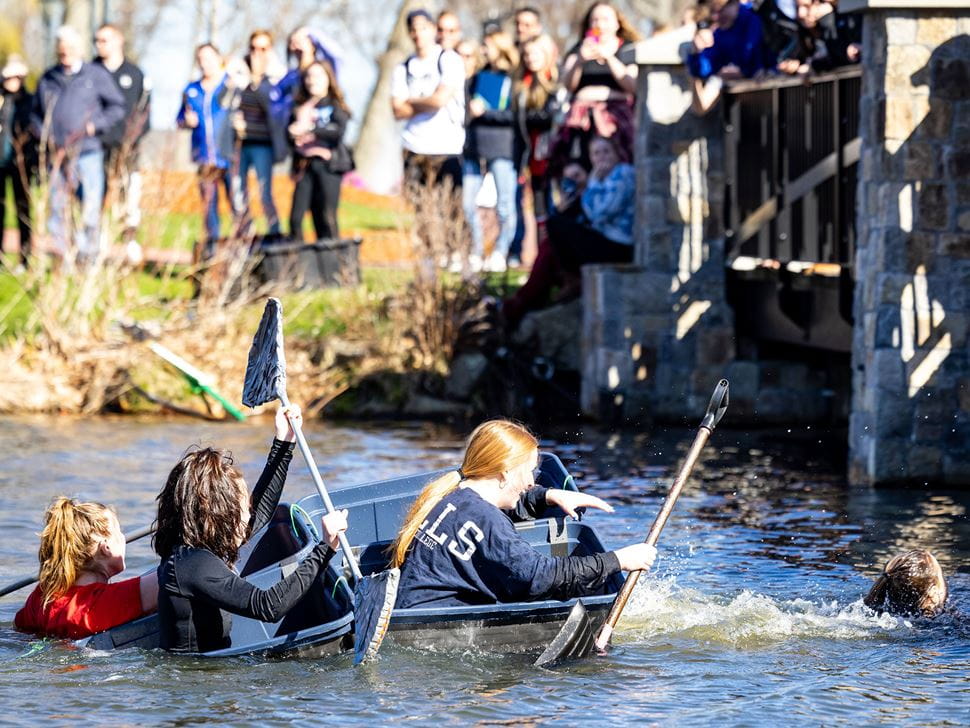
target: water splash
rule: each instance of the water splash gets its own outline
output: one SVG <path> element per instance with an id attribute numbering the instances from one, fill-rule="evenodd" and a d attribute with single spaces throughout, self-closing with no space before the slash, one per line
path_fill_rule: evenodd
<path id="1" fill-rule="evenodd" d="M 617 639 L 621 642 L 657 641 L 659 637 L 673 637 L 708 643 L 718 643 L 740 648 L 758 647 L 790 639 L 820 638 L 846 640 L 870 639 L 913 629 L 910 621 L 887 614 L 877 614 L 863 605 L 860 600 L 844 606 L 835 601 L 816 603 L 802 599 L 780 601 L 746 590 L 727 598 L 708 595 L 693 589 L 678 587 L 674 579 L 661 580 L 645 580 L 639 583 L 630 600 L 618 627 Z"/>

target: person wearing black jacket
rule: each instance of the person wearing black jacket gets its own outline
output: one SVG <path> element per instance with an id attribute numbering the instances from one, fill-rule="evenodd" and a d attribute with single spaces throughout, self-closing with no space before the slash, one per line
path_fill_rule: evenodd
<path id="1" fill-rule="evenodd" d="M 293 170 L 295 182 L 290 220 L 290 235 L 297 240 L 303 240 L 302 223 L 308 208 L 312 214 L 317 240 L 339 239 L 337 211 L 343 174 L 352 168 L 350 152 L 342 140 L 350 114 L 331 67 L 327 62 L 316 61 L 305 69 L 300 88 L 296 95 L 291 121 L 288 130 L 294 147 Z"/>
<path id="2" fill-rule="evenodd" d="M 233 207 L 236 215 L 242 217 L 241 232 L 247 234 L 251 226 L 251 214 L 249 210 L 248 175 L 250 169 L 255 170 L 260 192 L 261 207 L 267 219 L 268 235 L 275 238 L 280 232 L 279 219 L 272 192 L 273 165 L 283 161 L 289 152 L 286 137 L 286 123 L 282 109 L 285 105 L 282 93 L 270 76 L 276 62 L 272 47 L 273 37 L 267 30 L 257 30 L 250 35 L 249 52 L 244 58 L 245 68 L 232 62 L 227 68 L 229 82 L 220 104 L 230 112 L 230 123 L 225 128 L 230 138 L 221 145 L 224 156 L 233 161 Z"/>
<path id="3" fill-rule="evenodd" d="M 127 59 L 124 54 L 125 38 L 120 29 L 110 24 L 103 24 L 95 34 L 96 62 L 105 68 L 114 80 L 124 99 L 126 117 L 102 135 L 105 151 L 106 181 L 118 177 L 124 208 L 125 236 L 129 244 L 134 243 L 134 235 L 140 223 L 140 204 L 142 180 L 138 166 L 137 147 L 149 129 L 150 105 L 150 82 L 139 67 Z"/>
<path id="4" fill-rule="evenodd" d="M 5 219 L 7 179 L 11 180 L 19 232 L 20 258 L 23 266 L 27 266 L 31 248 L 31 227 L 29 197 L 29 182 L 36 169 L 36 144 L 30 133 L 30 116 L 33 97 L 26 89 L 23 82 L 29 70 L 19 56 L 10 56 L 0 74 L 2 78 L 2 95 L 0 99 L 0 220 Z"/>
<path id="5" fill-rule="evenodd" d="M 482 45 L 488 64 L 471 79 L 466 121 L 462 187 L 464 212 L 472 234 L 473 247 L 471 261 L 473 270 L 480 266 L 488 271 L 504 271 L 516 228 L 516 195 L 519 156 L 516 152 L 516 128 L 511 74 L 518 65 L 518 52 L 511 37 L 496 27 L 486 30 Z M 491 256 L 481 264 L 483 249 L 483 229 L 478 217 L 477 198 L 486 172 L 491 173 L 496 187 L 497 199 L 496 211 L 499 224 L 499 233 Z"/>
<path id="6" fill-rule="evenodd" d="M 278 622 L 302 598 L 335 553 L 338 535 L 346 529 L 346 511 L 335 512 L 323 517 L 324 538 L 293 571 L 268 590 L 259 589 L 238 575 L 232 566 L 243 543 L 270 520 L 279 502 L 296 439 L 283 407 L 276 414 L 276 433 L 265 468 L 250 495 L 242 476 L 233 465 L 230 454 L 208 448 L 189 453 L 173 468 L 158 499 L 158 513 L 154 547 L 162 561 L 158 569 L 158 611 L 161 648 L 178 652 L 204 652 L 231 647 L 231 613 L 266 622 Z M 290 406 L 290 416 L 298 426 L 301 420 L 299 408 Z"/>

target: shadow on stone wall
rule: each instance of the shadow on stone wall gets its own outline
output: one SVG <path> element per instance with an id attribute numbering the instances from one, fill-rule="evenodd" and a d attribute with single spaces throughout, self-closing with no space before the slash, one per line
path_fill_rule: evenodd
<path id="1" fill-rule="evenodd" d="M 948 39 L 932 51 L 919 42 L 901 43 L 891 22 L 874 18 L 866 49 L 883 64 L 867 73 L 863 91 L 863 164 L 858 224 L 860 230 L 855 305 L 853 412 L 850 425 L 850 479 L 856 482 L 970 482 L 970 365 L 967 342 L 970 319 L 970 36 L 964 34 Z M 940 21 L 955 24 L 958 19 L 943 17 Z M 880 41 L 888 46 L 878 54 Z"/>

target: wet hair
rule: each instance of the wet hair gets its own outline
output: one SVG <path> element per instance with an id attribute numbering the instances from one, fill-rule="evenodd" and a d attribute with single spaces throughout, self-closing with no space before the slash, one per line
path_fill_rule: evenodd
<path id="1" fill-rule="evenodd" d="M 111 535 L 111 518 L 114 512 L 108 506 L 94 502 L 82 502 L 62 496 L 54 500 L 45 513 L 45 522 L 38 554 L 40 564 L 39 583 L 45 606 L 73 586 L 80 571 L 88 567 L 97 551 L 99 538 Z"/>
<path id="2" fill-rule="evenodd" d="M 475 429 L 468 439 L 464 457 L 460 468 L 449 472 L 425 486 L 408 512 L 401 530 L 388 550 L 391 555 L 391 567 L 400 567 L 417 532 L 432 510 L 442 499 L 455 490 L 464 479 L 493 478 L 527 462 L 537 452 L 538 440 L 523 426 L 508 420 L 497 419 L 484 422 Z"/>
<path id="3" fill-rule="evenodd" d="M 582 43 L 591 25 L 592 14 L 599 7 L 607 7 L 613 10 L 617 18 L 618 23 L 617 36 L 621 41 L 630 42 L 638 41 L 642 39 L 641 35 L 635 28 L 631 22 L 614 6 L 607 2 L 597 1 L 590 6 L 583 18 L 580 29 L 579 43 Z"/>
<path id="4" fill-rule="evenodd" d="M 240 542 L 239 538 L 242 516 L 241 494 L 245 489 L 245 480 L 234 464 L 230 453 L 211 448 L 202 448 L 187 453 L 170 472 L 164 487 L 157 497 L 158 510 L 153 545 L 156 552 L 163 560 L 168 558 L 179 545 L 207 549 L 231 565 L 237 559 Z"/>
<path id="5" fill-rule="evenodd" d="M 932 554 L 925 550 L 914 550 L 893 557 L 887 564 L 864 600 L 865 605 L 876 610 L 883 610 L 905 616 L 935 616 L 942 610 L 948 594 L 947 585 L 940 565 Z"/>
<path id="6" fill-rule="evenodd" d="M 310 99 L 311 95 L 306 85 L 306 77 L 310 69 L 316 66 L 322 67 L 328 78 L 328 94 L 338 107 L 349 114 L 350 110 L 346 102 L 342 91 L 338 85 L 334 71 L 330 63 L 318 60 L 310 64 L 301 71 L 301 82 L 299 87 L 294 95 L 294 103 L 298 105 L 304 103 Z"/>

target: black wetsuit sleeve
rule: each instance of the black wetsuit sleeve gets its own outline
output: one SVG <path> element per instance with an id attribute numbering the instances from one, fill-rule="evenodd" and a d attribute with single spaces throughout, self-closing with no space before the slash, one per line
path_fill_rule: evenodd
<path id="1" fill-rule="evenodd" d="M 190 596 L 204 600 L 217 607 L 234 614 L 267 622 L 275 622 L 282 618 L 305 594 L 321 569 L 326 566 L 335 553 L 327 544 L 319 543 L 293 572 L 268 589 L 260 589 L 236 574 L 222 561 L 211 552 L 199 551 L 179 569 L 178 579 L 181 587 Z"/>
<path id="2" fill-rule="evenodd" d="M 274 439 L 264 469 L 251 493 L 251 504 L 250 533 L 254 533 L 268 523 L 275 511 L 280 499 L 284 487 L 289 465 L 292 459 L 295 443 Z"/>
<path id="3" fill-rule="evenodd" d="M 533 520 L 541 516 L 549 505 L 546 502 L 546 496 L 547 488 L 540 486 L 534 486 L 522 494 L 517 504 L 510 514 L 515 521 L 520 521 Z"/>
<path id="4" fill-rule="evenodd" d="M 483 540 L 472 560 L 480 576 L 503 602 L 545 599 L 566 599 L 596 593 L 612 575 L 620 571 L 620 565 L 615 552 L 600 553 L 584 556 L 552 557 L 540 554 L 515 531 L 511 523 L 494 520 L 486 526 Z"/>

